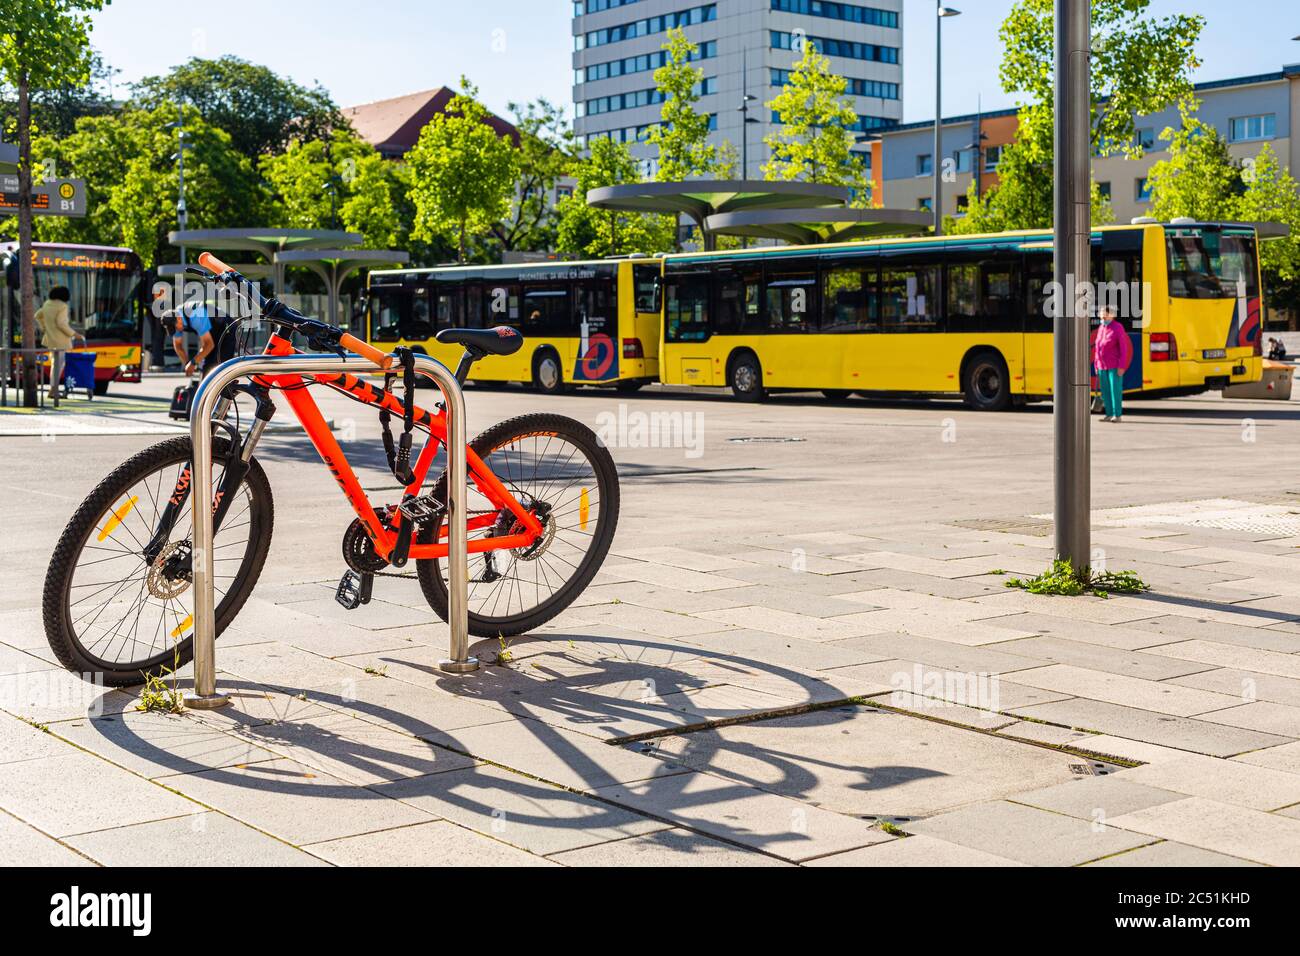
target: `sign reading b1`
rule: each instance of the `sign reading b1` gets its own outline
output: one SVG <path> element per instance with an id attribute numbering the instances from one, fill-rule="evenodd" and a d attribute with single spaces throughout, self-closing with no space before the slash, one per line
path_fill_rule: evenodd
<path id="1" fill-rule="evenodd" d="M 85 181 L 80 179 L 54 179 L 35 186 L 32 193 L 32 208 L 35 215 L 74 217 L 84 217 L 87 213 Z M 17 176 L 6 175 L 0 178 L 0 214 L 15 214 L 18 209 Z"/>

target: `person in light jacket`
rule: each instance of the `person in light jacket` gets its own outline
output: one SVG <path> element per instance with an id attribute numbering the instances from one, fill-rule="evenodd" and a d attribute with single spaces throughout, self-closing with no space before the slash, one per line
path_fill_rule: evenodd
<path id="1" fill-rule="evenodd" d="M 1119 423 L 1122 419 L 1123 381 L 1125 372 L 1132 360 L 1133 353 L 1132 345 L 1127 332 L 1117 319 L 1113 308 L 1107 306 L 1102 308 L 1100 315 L 1101 323 L 1095 335 L 1093 350 L 1093 364 L 1096 369 L 1105 413 L 1102 421 Z"/>
<path id="2" fill-rule="evenodd" d="M 78 339 L 84 343 L 84 338 L 70 326 L 69 311 L 70 292 L 66 287 L 56 286 L 51 289 L 45 302 L 36 312 L 34 318 L 40 330 L 43 347 L 49 349 L 70 350 Z"/>

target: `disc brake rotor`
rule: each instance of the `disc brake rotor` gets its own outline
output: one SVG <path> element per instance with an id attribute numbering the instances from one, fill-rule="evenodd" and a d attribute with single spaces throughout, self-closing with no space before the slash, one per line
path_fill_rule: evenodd
<path id="1" fill-rule="evenodd" d="M 146 580 L 146 588 L 153 597 L 165 600 L 176 599 L 189 588 L 191 581 L 189 577 L 176 573 L 172 559 L 177 558 L 176 564 L 188 566 L 188 562 L 181 561 L 188 553 L 189 543 L 185 541 L 177 541 L 166 544 L 149 568 Z M 178 555 L 183 549 L 187 554 Z"/>

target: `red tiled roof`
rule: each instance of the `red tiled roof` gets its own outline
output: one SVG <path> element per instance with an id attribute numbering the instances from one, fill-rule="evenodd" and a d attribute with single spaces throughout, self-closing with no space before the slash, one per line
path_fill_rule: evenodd
<path id="1" fill-rule="evenodd" d="M 434 90 L 428 90 L 367 104 L 344 108 L 343 112 L 359 136 L 387 156 L 402 156 L 414 146 L 423 127 L 437 115 L 443 113 L 456 92 L 444 86 Z M 514 125 L 490 113 L 486 123 L 501 135 L 509 135 L 517 144 L 518 132 Z"/>

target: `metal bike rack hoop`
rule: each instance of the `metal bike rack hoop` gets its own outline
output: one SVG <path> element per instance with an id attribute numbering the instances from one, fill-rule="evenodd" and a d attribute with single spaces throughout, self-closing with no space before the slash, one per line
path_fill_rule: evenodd
<path id="1" fill-rule="evenodd" d="M 257 375 L 279 375 L 339 372 L 363 373 L 383 371 L 376 363 L 355 355 L 296 354 L 279 356 L 259 355 L 237 357 L 220 364 L 202 379 L 192 402 L 191 427 L 193 467 L 191 500 L 193 519 L 193 636 L 194 690 L 185 700 L 187 707 L 209 710 L 229 704 L 229 698 L 215 691 L 215 607 L 212 509 L 210 492 L 200 496 L 197 489 L 212 489 L 212 452 L 213 414 L 224 389 L 240 378 Z M 445 399 L 447 429 L 449 554 L 448 622 L 450 629 L 450 658 L 439 663 L 441 670 L 457 674 L 475 670 L 479 662 L 468 653 L 468 626 L 467 483 L 465 406 L 462 390 L 453 372 L 428 355 L 415 354 L 415 370 L 436 381 Z"/>

